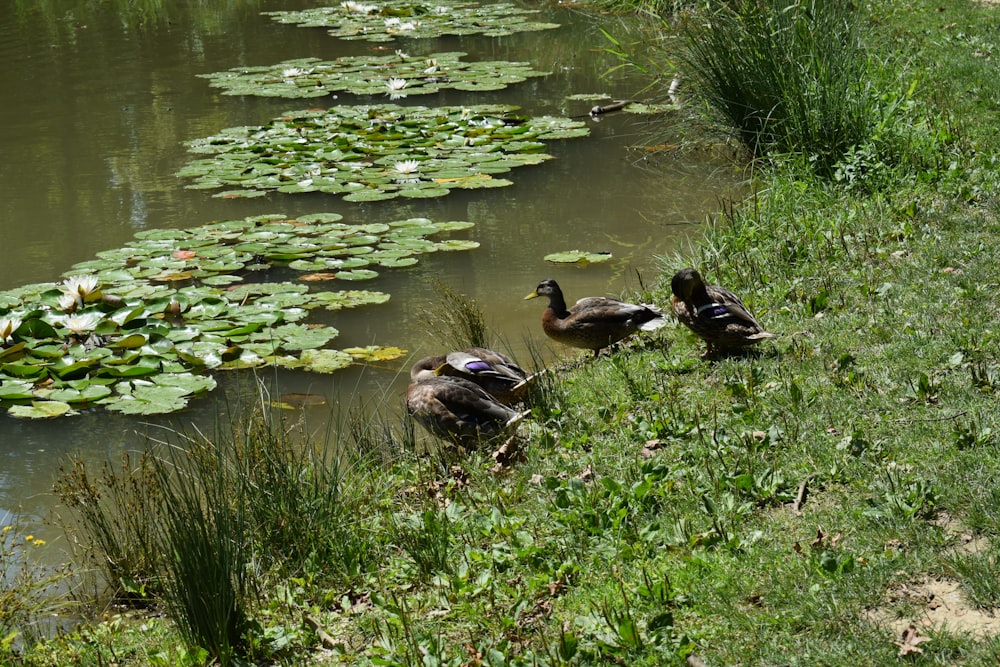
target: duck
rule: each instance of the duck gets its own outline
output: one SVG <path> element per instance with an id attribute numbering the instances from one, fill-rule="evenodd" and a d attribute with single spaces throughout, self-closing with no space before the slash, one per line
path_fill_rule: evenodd
<path id="1" fill-rule="evenodd" d="M 644 304 L 633 304 L 606 297 L 585 297 L 578 300 L 571 308 L 567 309 L 565 299 L 560 287 L 554 279 L 544 279 L 525 299 L 548 296 L 549 304 L 542 316 L 542 330 L 553 340 L 574 347 L 592 350 L 596 359 L 601 350 L 639 331 L 653 331 L 665 325 L 666 320 L 662 312 L 655 306 Z"/>
<path id="2" fill-rule="evenodd" d="M 406 392 L 406 408 L 411 417 L 420 424 L 431 434 L 443 440 L 468 448 L 493 440 L 507 433 L 531 411 L 518 411 L 497 401 L 479 385 L 459 377 L 437 375 L 423 378 L 409 385 Z"/>
<path id="3" fill-rule="evenodd" d="M 775 334 L 766 331 L 760 324 L 738 296 L 727 289 L 717 285 L 708 285 L 695 268 L 684 268 L 675 273 L 671 281 L 673 313 L 679 321 L 707 343 L 707 349 L 702 356 L 707 358 L 717 353 L 724 353 L 756 344 L 763 340 L 773 338 Z"/>
<path id="4" fill-rule="evenodd" d="M 463 378 L 477 384 L 498 401 L 506 405 L 514 405 L 524 400 L 530 383 L 537 374 L 530 375 L 509 357 L 499 352 L 484 347 L 472 347 L 445 354 L 425 357 L 414 363 L 410 370 L 411 380 L 415 382 L 435 376 L 451 376 Z"/>

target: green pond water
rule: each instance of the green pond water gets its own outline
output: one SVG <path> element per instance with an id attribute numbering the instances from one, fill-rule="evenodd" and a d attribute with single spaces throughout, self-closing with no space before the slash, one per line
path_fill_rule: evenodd
<path id="1" fill-rule="evenodd" d="M 51 484 L 68 455 L 77 453 L 95 464 L 156 439 L 169 439 L 171 430 L 208 432 L 244 409 L 239 397 L 262 381 L 272 394 L 305 393 L 323 396 L 327 405 L 309 408 L 309 423 L 322 429 L 333 407 L 377 398 L 387 411 L 399 411 L 412 358 L 443 351 L 426 318 L 438 304 L 434 281 L 474 299 L 507 347 L 527 365 L 529 344 L 551 357 L 577 353 L 546 342 L 539 323 L 543 303 L 522 300 L 542 278 L 556 278 L 571 301 L 586 295 L 616 295 L 656 278 L 656 261 L 690 238 L 736 182 L 731 165 L 700 155 L 652 159 L 641 147 L 654 141 L 651 117 L 617 113 L 591 119 L 584 116 L 597 101 L 567 98 L 573 95 L 603 93 L 614 99 L 641 97 L 646 80 L 620 72 L 603 76 L 618 63 L 605 52 L 601 27 L 627 40 L 630 28 L 614 18 L 597 19 L 561 3 L 523 4 L 560 28 L 497 37 L 472 35 L 375 42 L 334 38 L 323 28 L 281 24 L 261 12 L 322 6 L 307 2 L 171 2 L 13 0 L 0 5 L 0 84 L 4 92 L 0 113 L 0 290 L 57 280 L 74 265 L 131 242 L 140 231 L 189 227 L 271 213 L 296 217 L 335 212 L 354 225 L 422 217 L 475 223 L 462 237 L 479 242 L 478 249 L 422 254 L 413 266 L 380 269 L 377 279 L 322 288 L 376 290 L 392 295 L 389 303 L 324 314 L 317 321 L 340 330 L 334 347 L 397 346 L 410 352 L 400 360 L 324 374 L 269 369 L 218 373 L 219 388 L 173 415 L 137 418 L 91 408 L 72 418 L 25 422 L 0 413 L 0 526 L 18 509 L 48 542 L 51 560 L 58 561 L 61 537 L 44 523 L 55 504 Z M 502 175 L 513 183 L 503 188 L 452 190 L 446 197 L 353 202 L 323 192 L 270 192 L 255 198 L 218 199 L 175 175 L 192 159 L 184 144 L 236 126 L 263 125 L 288 110 L 389 103 L 389 94 L 332 96 L 304 99 L 227 95 L 202 76 L 243 66 L 268 66 L 294 59 L 389 55 L 400 49 L 411 55 L 462 52 L 466 61 L 516 61 L 548 73 L 496 90 L 444 90 L 392 100 L 392 104 L 429 106 L 516 105 L 524 115 L 582 116 L 591 131 L 588 137 L 546 142 L 545 152 L 555 158 Z M 612 254 L 612 260 L 584 268 L 546 263 L 547 254 L 573 250 Z"/>

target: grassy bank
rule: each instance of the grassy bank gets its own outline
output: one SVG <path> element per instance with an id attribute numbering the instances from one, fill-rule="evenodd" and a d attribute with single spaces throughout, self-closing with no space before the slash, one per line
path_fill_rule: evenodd
<path id="1" fill-rule="evenodd" d="M 1000 302 L 1000 218 L 996 120 L 1000 99 L 996 69 L 999 9 L 971 2 L 891 1 L 864 14 L 880 52 L 902 76 L 883 98 L 892 106 L 893 142 L 868 144 L 816 169 L 807 152 L 755 150 L 753 195 L 724 209 L 688 253 L 663 260 L 663 278 L 642 300 L 669 301 L 669 275 L 688 264 L 741 295 L 776 339 L 748 355 L 703 362 L 700 343 L 678 326 L 595 360 L 572 361 L 548 375 L 521 430 L 522 459 L 498 462 L 486 452 L 440 461 L 413 454 L 413 434 L 378 423 L 342 429 L 336 447 L 303 451 L 283 439 L 283 425 L 258 418 L 195 448 L 194 461 L 164 458 L 173 468 L 130 466 L 174 501 L 133 570 L 116 575 L 132 603 L 63 636 L 15 650 L 0 643 L 0 660 L 26 665 L 201 664 L 212 657 L 233 663 L 425 665 L 748 664 L 855 665 L 894 664 L 997 664 L 1000 627 L 988 612 L 1000 606 L 1000 492 L 995 481 L 1000 467 Z M 184 582 L 215 592 L 234 589 L 225 611 L 184 610 Z M 217 502 L 186 508 L 180 479 L 209 487 Z M 96 502 L 107 483 L 92 479 L 92 495 L 79 477 L 68 488 Z M 201 647 L 191 616 L 209 620 Z M 238 567 L 228 573 L 206 568 L 210 560 Z M 180 554 L 177 545 L 202 545 L 207 550 Z M 193 536 L 191 525 L 211 526 L 215 532 Z"/>

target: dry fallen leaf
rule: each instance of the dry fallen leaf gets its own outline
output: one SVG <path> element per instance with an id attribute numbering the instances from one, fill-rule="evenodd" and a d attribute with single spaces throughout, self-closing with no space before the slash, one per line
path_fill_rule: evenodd
<path id="1" fill-rule="evenodd" d="M 900 647 L 898 654 L 901 657 L 912 654 L 920 654 L 924 652 L 918 645 L 924 642 L 930 641 L 930 637 L 920 636 L 915 626 L 911 624 L 903 631 L 901 639 L 895 643 Z"/>

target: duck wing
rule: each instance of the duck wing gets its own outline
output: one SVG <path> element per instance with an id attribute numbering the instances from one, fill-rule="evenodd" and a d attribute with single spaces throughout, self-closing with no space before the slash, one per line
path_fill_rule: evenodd
<path id="1" fill-rule="evenodd" d="M 630 327 L 639 328 L 644 324 L 658 319 L 662 321 L 662 314 L 658 309 L 645 305 L 629 303 L 607 297 L 586 297 L 577 301 L 575 305 L 570 309 L 570 315 L 577 321 L 581 323 L 619 324 L 624 327 Z"/>
<path id="2" fill-rule="evenodd" d="M 733 327 L 758 333 L 763 332 L 763 328 L 738 296 L 729 290 L 720 286 L 714 285 L 706 288 L 711 302 L 699 305 L 695 310 L 695 317 L 710 319 L 721 327 L 729 328 Z"/>

